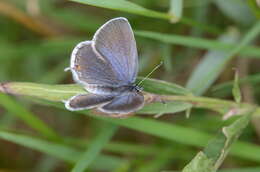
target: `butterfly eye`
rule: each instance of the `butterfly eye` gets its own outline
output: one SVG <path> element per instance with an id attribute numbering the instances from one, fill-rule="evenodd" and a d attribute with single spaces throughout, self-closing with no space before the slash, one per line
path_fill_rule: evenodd
<path id="1" fill-rule="evenodd" d="M 135 89 L 138 93 L 139 92 L 143 91 L 143 87 L 137 86 L 136 84 Z"/>

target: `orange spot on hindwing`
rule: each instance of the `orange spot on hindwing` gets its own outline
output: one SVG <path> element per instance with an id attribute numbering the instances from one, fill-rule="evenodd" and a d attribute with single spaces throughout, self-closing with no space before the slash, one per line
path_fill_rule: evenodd
<path id="1" fill-rule="evenodd" d="M 75 65 L 75 69 L 77 70 L 81 70 L 81 67 L 79 65 Z"/>

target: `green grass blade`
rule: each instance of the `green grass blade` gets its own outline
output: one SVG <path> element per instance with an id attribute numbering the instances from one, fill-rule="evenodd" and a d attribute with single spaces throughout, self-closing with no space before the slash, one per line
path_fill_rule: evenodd
<path id="1" fill-rule="evenodd" d="M 257 19 L 259 19 L 260 17 L 260 11 L 259 10 L 260 4 L 259 0 L 253 1 L 255 0 L 249 0 L 251 1 L 247 1 L 249 6 L 251 10 L 254 14 Z"/>
<path id="2" fill-rule="evenodd" d="M 111 123 L 115 124 L 141 132 L 172 141 L 187 145 L 202 147 L 207 145 L 206 144 L 212 136 L 206 133 L 192 128 L 184 127 L 179 125 L 171 124 L 150 119 L 145 119 L 138 117 L 133 117 L 122 120 L 120 119 L 116 119 L 104 118 L 96 116 L 92 116 L 95 118 L 111 122 Z M 256 161 L 260 161 L 260 147 L 256 145 L 249 143 L 237 141 L 233 146 L 230 152 L 230 154 L 238 157 Z"/>
<path id="3" fill-rule="evenodd" d="M 257 38 L 258 35 L 259 37 L 260 29 L 260 21 L 258 20 L 248 31 L 241 40 L 238 45 L 233 48 L 230 52 L 230 58 L 236 54 L 238 54 L 238 53 L 243 51 L 243 47 L 244 47 L 251 42 L 256 38 Z"/>
<path id="4" fill-rule="evenodd" d="M 52 101 L 61 101 L 66 100 L 71 97 L 77 94 L 84 93 L 88 93 L 79 85 L 49 85 L 45 84 L 27 83 L 23 83 L 13 82 L 4 84 L 4 87 L 7 92 L 12 94 L 21 95 L 32 96 L 34 97 Z M 142 85 L 145 89 L 147 91 L 164 94 L 168 93 L 169 94 L 183 94 L 190 95 L 191 93 L 186 89 L 182 87 L 175 84 L 169 83 L 163 81 L 152 79 L 146 79 Z M 164 102 L 160 103 L 155 103 L 149 104 L 137 113 L 153 114 L 174 113 L 183 111 L 193 106 L 189 103 L 177 102 Z"/>
<path id="5" fill-rule="evenodd" d="M 162 138 L 170 140 L 189 145 L 203 146 L 210 138 L 211 136 L 205 133 L 189 128 L 167 123 L 154 120 L 150 119 L 145 119 L 138 117 L 133 117 L 122 120 L 120 119 L 116 119 L 104 118 L 96 116 L 93 116 L 93 117 L 107 121 L 111 122 L 111 123 L 126 127 L 132 129 L 149 134 Z"/>
<path id="6" fill-rule="evenodd" d="M 145 16 L 149 17 L 165 19 L 170 19 L 171 17 L 169 14 L 165 13 L 163 13 L 147 9 L 129 1 L 123 0 L 111 0 L 107 1 L 101 0 L 94 0 L 96 1 L 90 0 L 70 0 L 72 1 L 80 3 L 98 7 L 104 8 L 121 11 L 131 13 Z"/>
<path id="7" fill-rule="evenodd" d="M 171 50 L 172 52 L 171 45 L 167 44 L 163 44 L 161 48 L 163 60 L 163 65 L 165 70 L 169 73 L 174 71 L 173 68 L 173 62 L 172 55 Z"/>
<path id="8" fill-rule="evenodd" d="M 236 48 L 236 44 L 232 44 L 222 43 L 218 41 L 205 39 L 203 38 L 198 38 L 194 37 L 177 35 L 171 34 L 167 34 L 155 32 L 147 31 L 135 31 L 135 35 L 146 38 L 148 38 L 152 39 L 166 43 L 176 44 L 177 45 L 181 45 L 194 48 L 204 49 L 213 50 L 230 51 L 230 49 Z M 250 58 L 254 57 L 255 58 L 259 58 L 260 56 L 260 48 L 259 48 L 252 46 L 246 46 L 242 48 L 242 50 L 237 54 L 244 55 L 243 57 Z"/>
<path id="9" fill-rule="evenodd" d="M 175 142 L 181 143 L 185 145 L 188 145 L 201 147 L 205 146 L 205 144 L 212 136 L 204 132 L 191 128 L 179 126 L 180 125 L 170 124 L 150 119 L 145 119 L 138 117 L 133 117 L 125 119 L 115 119 L 100 117 L 93 114 L 93 117 L 98 119 L 107 121 L 112 123 L 118 125 L 131 129 L 148 134 L 150 134 L 157 137 Z M 242 142 L 238 142 L 233 145 L 231 152 L 232 155 L 242 158 L 250 160 L 259 161 L 260 163 L 260 147 L 250 143 Z M 55 104 L 48 102 L 38 102 L 48 106 L 52 105 L 58 108 L 64 109 L 64 106 L 58 106 Z M 89 112 L 85 112 L 84 115 L 90 115 Z M 84 113 L 82 112 L 74 112 L 77 113 Z"/>
<path id="10" fill-rule="evenodd" d="M 9 83 L 3 83 L 0 87 L 0 91 L 11 94 L 18 95 L 32 96 L 39 99 L 35 99 L 37 100 L 42 99 L 50 101 L 58 101 L 60 102 L 66 100 L 77 94 L 87 93 L 80 85 L 73 84 L 69 85 L 54 85 L 38 84 L 32 83 L 12 82 Z M 241 107 L 237 107 L 237 106 L 234 102 L 230 101 L 223 100 L 210 98 L 201 97 L 197 97 L 190 95 L 173 95 L 175 96 L 169 95 L 162 95 L 161 98 L 165 99 L 168 103 L 173 101 L 178 102 L 184 102 L 189 103 L 187 104 L 179 104 L 177 110 L 172 109 L 173 112 L 183 108 L 183 105 L 189 108 L 189 104 L 194 104 L 194 107 L 203 108 L 214 110 L 217 112 L 224 113 L 230 108 L 234 108 L 235 107 L 243 109 L 252 106 L 248 104 L 243 103 Z M 150 100 L 157 97 L 156 102 L 160 102 L 160 97 L 154 95 L 153 97 L 151 94 L 144 93 L 145 99 L 147 99 L 147 106 Z M 159 113 L 165 106 L 163 102 L 156 105 L 159 109 L 154 112 Z M 65 105 L 59 104 L 55 104 L 61 107 Z M 167 105 L 176 105 L 178 104 L 171 103 Z M 153 109 L 150 107 L 149 111 Z M 260 110 L 260 108 L 258 108 L 258 113 Z"/>
<path id="11" fill-rule="evenodd" d="M 11 112 L 5 112 L 7 113 L 3 113 L 1 118 L 0 119 L 0 129 L 6 129 L 10 127 L 11 126 L 16 123 L 17 118 L 10 113 Z"/>
<path id="12" fill-rule="evenodd" d="M 61 101 L 66 100 L 73 96 L 77 94 L 84 93 L 88 93 L 79 85 L 74 84 L 68 85 L 51 85 L 43 84 L 29 83 L 13 82 L 8 83 L 2 83 L 2 91 L 5 92 L 16 95 L 20 95 L 31 96 L 51 101 Z M 148 78 L 142 83 L 142 87 L 144 87 L 144 90 L 154 93 L 167 94 L 172 94 L 191 95 L 191 92 L 184 88 L 175 84 L 153 79 Z M 153 114 L 162 113 L 160 114 L 167 113 L 173 113 L 183 111 L 191 107 L 191 103 L 175 102 L 169 102 L 165 103 L 159 103 L 149 104 L 145 107 L 139 113 Z M 140 81 L 141 77 L 137 82 Z"/>
<path id="13" fill-rule="evenodd" d="M 158 12 L 156 11 L 147 9 L 141 6 L 129 1 L 123 0 L 112 0 L 108 1 L 98 0 L 93 1 L 91 0 L 70 0 L 72 1 L 89 5 L 103 8 L 120 11 L 126 12 L 130 13 L 144 16 L 149 17 L 162 19 L 171 20 L 176 20 L 174 15 L 172 15 L 169 13 Z M 207 24 L 197 23 L 196 21 L 186 18 L 182 17 L 181 22 L 184 24 L 190 25 L 196 27 L 197 27 L 203 30 L 206 30 L 211 33 L 217 34 L 219 33 L 219 29 L 206 25 Z"/>
<path id="14" fill-rule="evenodd" d="M 53 143 L 48 141 L 35 138 L 27 136 L 28 135 L 17 134 L 5 131 L 0 131 L 0 138 L 3 139 L 7 140 L 26 147 L 37 150 L 44 153 L 49 154 L 63 160 L 70 162 L 76 162 L 78 157 L 80 154 L 79 152 L 73 149 L 71 149 L 68 147 L 61 145 L 57 143 Z"/>
<path id="15" fill-rule="evenodd" d="M 241 0 L 228 0 L 230 1 L 222 0 L 217 0 L 213 1 L 222 12 L 225 15 L 238 23 L 249 26 L 253 24 L 256 20 L 256 18 L 250 9 L 247 3 L 247 1 Z"/>
<path id="16" fill-rule="evenodd" d="M 94 14 L 91 15 L 82 13 L 82 12 L 76 9 L 72 8 L 66 6 L 62 8 L 56 8 L 55 3 L 55 1 L 51 1 L 48 0 L 44 1 L 39 1 L 39 5 L 41 6 L 41 10 L 44 15 L 59 21 L 60 22 L 70 28 L 72 27 L 78 30 L 82 30 L 84 32 L 95 32 L 98 26 L 100 26 L 102 23 L 103 22 L 98 20 L 100 19 Z M 77 18 L 77 20 L 74 19 Z"/>
<path id="17" fill-rule="evenodd" d="M 83 153 L 83 154 L 76 164 L 72 170 L 72 172 L 82 172 L 86 170 L 89 166 L 96 158 L 101 151 L 102 149 L 114 134 L 117 128 L 116 126 L 109 124 L 107 124 L 101 131 L 93 141 L 91 145 L 90 145 L 85 153 Z"/>
<path id="18" fill-rule="evenodd" d="M 219 52 L 214 52 L 214 54 L 207 57 L 198 67 L 198 68 L 192 76 L 187 86 L 193 88 L 196 86 L 195 93 L 196 94 L 198 95 L 204 93 L 209 86 L 214 82 L 226 65 L 239 51 L 241 51 L 244 46 L 248 44 L 259 35 L 260 31 L 260 21 L 258 21 L 248 32 L 242 39 L 238 45 L 225 54 L 219 54 Z M 235 36 L 234 37 L 233 41 L 237 40 Z M 217 58 L 217 55 L 223 56 Z M 209 69 L 208 66 L 212 66 Z M 203 72 L 205 74 L 202 74 L 202 70 Z"/>
<path id="19" fill-rule="evenodd" d="M 158 152 L 156 156 L 155 156 L 153 160 L 152 160 L 147 163 L 145 163 L 136 170 L 138 172 L 151 172 L 162 171 L 162 168 L 166 166 L 171 160 L 171 158 L 174 154 L 172 150 L 172 148 L 164 148 L 164 149 Z"/>
<path id="20" fill-rule="evenodd" d="M 59 83 L 59 81 L 63 80 L 67 74 L 68 73 L 62 72 L 67 66 L 68 68 L 68 61 L 64 61 L 59 64 L 53 69 L 49 71 L 41 78 L 39 82 L 43 83 L 54 84 Z"/>
<path id="21" fill-rule="evenodd" d="M 122 154 L 127 153 L 134 154 L 142 156 L 153 155 L 157 152 L 161 150 L 162 149 L 158 146 L 139 144 L 130 143 L 126 142 L 121 142 L 121 141 L 119 142 L 113 142 L 107 143 L 104 147 L 105 150 L 108 151 Z M 89 146 L 91 144 L 90 141 L 86 140 L 80 140 L 73 138 L 67 138 L 66 140 L 67 142 L 80 147 L 85 148 Z"/>
<path id="22" fill-rule="evenodd" d="M 20 82 L 10 82 L 8 83 L 2 83 L 1 88 L 0 86 L 0 91 L 16 95 L 22 95 L 31 96 L 47 100 L 54 101 L 60 101 L 65 100 L 72 96 L 76 94 L 82 93 L 86 93 L 86 92 L 82 86 L 76 84 L 56 85 L 40 84 L 36 83 Z M 147 78 L 142 84 L 141 86 L 143 87 L 145 91 L 153 93 L 164 94 L 174 94 L 187 95 L 191 95 L 190 91 L 178 85 L 159 80 Z M 138 79 L 137 78 L 137 82 L 141 80 L 142 78 Z"/>
<path id="23" fill-rule="evenodd" d="M 183 95 L 191 95 L 192 93 L 192 92 L 185 88 L 179 85 L 160 80 L 149 78 L 147 78 L 142 82 L 141 87 L 143 87 L 145 91 L 153 93 L 160 94 Z M 138 77 L 136 83 L 140 82 L 143 78 L 144 77 Z"/>
<path id="24" fill-rule="evenodd" d="M 37 164 L 36 167 L 33 168 L 33 171 L 42 172 L 46 172 L 55 171 L 55 168 L 56 170 L 58 164 L 60 161 L 53 157 L 47 156 L 45 155 L 40 159 L 41 163 Z"/>
<path id="25" fill-rule="evenodd" d="M 19 82 L 12 82 L 8 83 L 4 83 L 2 84 L 2 88 L 0 88 L 0 91 L 5 92 L 16 95 L 22 95 L 31 96 L 42 99 L 52 101 L 59 101 L 66 100 L 70 97 L 77 94 L 82 93 L 86 93 L 82 86 L 74 84 L 58 85 L 39 84 L 35 83 Z"/>
<path id="26" fill-rule="evenodd" d="M 21 105 L 16 102 L 10 97 L 4 94 L 0 93 L 0 105 L 1 105 L 5 108 L 12 114 L 18 117 L 24 121 L 27 125 L 36 130 L 41 134 L 46 137 L 50 139 L 55 139 L 55 140 L 59 139 L 58 135 L 49 127 L 43 122 L 39 119 L 38 119 L 36 115 L 29 111 Z"/>
<path id="27" fill-rule="evenodd" d="M 140 114 L 157 114 L 174 113 L 181 112 L 188 109 L 192 107 L 192 104 L 188 103 L 181 102 L 177 102 L 173 101 L 175 102 L 161 102 L 149 104 L 145 106 L 140 110 L 137 112 Z"/>
<path id="28" fill-rule="evenodd" d="M 260 167 L 250 167 L 252 168 L 248 167 L 250 168 L 236 168 L 228 169 L 220 170 L 217 172 L 259 172 L 260 171 Z"/>
<path id="29" fill-rule="evenodd" d="M 31 149 L 39 151 L 57 158 L 70 163 L 76 163 L 82 154 L 80 151 L 75 149 L 70 146 L 68 146 L 48 141 L 28 136 L 27 135 L 17 134 L 5 131 L 0 130 L 0 138 Z M 118 167 L 118 165 L 122 163 L 123 162 L 121 159 L 110 156 L 104 155 L 99 155 L 96 162 L 95 162 L 91 165 L 91 169 L 108 170 L 112 170 Z"/>
<path id="30" fill-rule="evenodd" d="M 213 83 L 219 75 L 221 73 L 223 64 L 227 63 L 230 57 L 228 56 L 228 52 L 224 52 L 215 50 L 216 51 L 210 51 L 204 55 L 203 59 L 200 62 L 192 73 L 187 82 L 186 87 L 192 91 L 195 95 L 201 95 L 206 92 L 206 91 Z M 237 42 L 239 37 L 237 32 L 233 30 L 230 30 L 229 32 L 220 36 L 219 41 L 219 42 L 228 43 L 233 43 Z"/>
<path id="31" fill-rule="evenodd" d="M 169 14 L 170 14 L 175 17 L 171 19 L 171 22 L 175 23 L 179 21 L 180 20 L 182 16 L 183 4 L 183 0 L 170 0 L 170 7 Z"/>

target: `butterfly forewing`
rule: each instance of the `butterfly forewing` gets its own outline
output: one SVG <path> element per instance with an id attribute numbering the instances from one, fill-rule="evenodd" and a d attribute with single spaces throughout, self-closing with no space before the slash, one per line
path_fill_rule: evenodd
<path id="1" fill-rule="evenodd" d="M 94 44 L 93 45 L 95 50 L 112 65 L 113 68 L 116 72 L 118 79 L 125 81 L 125 85 L 129 84 L 134 82 L 136 78 L 138 67 L 138 57 L 137 53 L 136 44 L 133 32 L 129 23 L 125 18 L 116 18 L 109 21 L 100 28 L 95 34 L 93 40 Z"/>
<path id="2" fill-rule="evenodd" d="M 75 80 L 86 85 L 93 85 L 110 86 L 115 87 L 123 83 L 122 81 L 118 79 L 112 67 L 108 62 L 103 60 L 99 55 L 94 52 L 92 46 L 92 41 L 86 41 L 80 43 L 74 48 L 71 59 L 71 68 Z"/>

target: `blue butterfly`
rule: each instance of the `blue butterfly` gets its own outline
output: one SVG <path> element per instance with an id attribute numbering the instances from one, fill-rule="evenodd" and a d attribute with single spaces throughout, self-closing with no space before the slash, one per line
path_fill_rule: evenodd
<path id="1" fill-rule="evenodd" d="M 138 68 L 138 57 L 135 38 L 130 25 L 127 19 L 122 17 L 120 17 L 108 21 L 97 30 L 92 40 L 79 43 L 74 49 L 71 56 L 70 69 L 72 72 L 74 80 L 78 83 L 82 84 L 89 93 L 76 95 L 65 101 L 65 107 L 69 110 L 73 111 L 94 108 L 96 108 L 101 111 L 110 114 L 128 114 L 142 108 L 144 104 L 144 97 L 139 88 L 139 87 L 134 84 L 137 76 Z"/>

